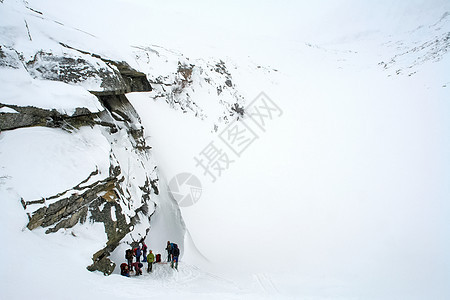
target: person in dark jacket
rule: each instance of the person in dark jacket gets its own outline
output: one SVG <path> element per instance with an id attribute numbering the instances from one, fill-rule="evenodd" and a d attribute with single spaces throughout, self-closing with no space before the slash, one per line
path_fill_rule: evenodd
<path id="1" fill-rule="evenodd" d="M 132 270 L 133 256 L 133 250 L 131 249 L 127 249 L 125 255 L 125 257 L 128 263 L 128 269 L 131 270 Z"/>
<path id="2" fill-rule="evenodd" d="M 174 268 L 174 266 L 177 271 L 178 269 L 178 261 L 180 253 L 179 247 L 174 244 L 173 246 L 172 253 L 172 258 L 171 267 Z"/>
<path id="3" fill-rule="evenodd" d="M 167 262 L 171 262 L 171 252 L 172 252 L 170 240 L 169 242 L 168 240 L 166 249 L 168 254 Z"/>

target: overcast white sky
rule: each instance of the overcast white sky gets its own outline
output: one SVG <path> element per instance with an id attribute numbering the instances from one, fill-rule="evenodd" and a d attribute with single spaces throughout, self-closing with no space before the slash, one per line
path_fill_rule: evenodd
<path id="1" fill-rule="evenodd" d="M 370 31 L 394 32 L 398 30 L 412 30 L 411 25 L 440 19 L 442 11 L 450 10 L 450 1 L 442 0 L 403 0 L 391 1 L 387 0 L 375 1 L 362 0 L 280 1 L 233 1 L 174 1 L 110 0 L 110 7 L 89 0 L 71 1 L 54 1 L 43 3 L 31 0 L 34 7 L 43 7 L 48 12 L 53 12 L 55 19 L 62 19 L 76 27 L 106 38 L 123 40 L 133 44 L 160 44 L 164 42 L 166 46 L 178 48 L 190 48 L 190 44 L 199 49 L 198 45 L 209 47 L 230 47 L 246 39 L 250 42 L 257 40 L 269 40 L 273 42 L 309 42 L 329 43 L 348 35 Z M 84 7 L 91 7 L 88 12 Z M 168 40 L 173 45 L 167 45 Z M 141 9 L 135 10 L 139 5 Z"/>

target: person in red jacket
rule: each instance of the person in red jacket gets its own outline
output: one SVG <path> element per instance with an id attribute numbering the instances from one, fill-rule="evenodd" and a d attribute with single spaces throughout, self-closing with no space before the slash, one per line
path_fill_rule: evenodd
<path id="1" fill-rule="evenodd" d="M 123 276 L 130 277 L 129 272 L 128 264 L 127 263 L 123 263 L 120 265 L 121 271 L 121 275 Z"/>
<path id="2" fill-rule="evenodd" d="M 142 250 L 143 258 L 143 262 L 147 262 L 147 246 L 143 240 L 142 245 Z"/>

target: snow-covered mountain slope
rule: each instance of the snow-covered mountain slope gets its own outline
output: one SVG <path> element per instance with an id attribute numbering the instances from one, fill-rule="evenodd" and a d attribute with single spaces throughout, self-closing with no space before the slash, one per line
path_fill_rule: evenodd
<path id="1" fill-rule="evenodd" d="M 350 0 L 318 2 L 254 3 L 217 2 L 213 5 L 199 2 L 95 1 L 34 1 L 0 0 L 0 213 L 1 264 L 11 271 L 0 279 L 0 296 L 10 299 L 35 298 L 118 298 L 249 299 L 335 299 L 446 299 L 450 293 L 447 284 L 449 271 L 448 212 L 450 170 L 449 77 L 449 4 L 445 1 L 380 1 L 372 4 Z M 178 274 L 164 264 L 158 264 L 153 274 L 129 278 L 118 276 L 117 265 L 124 262 L 124 250 L 143 240 L 157 253 L 163 253 L 166 240 L 177 241 L 183 253 Z M 194 175 L 202 181 L 201 197 L 195 205 L 180 208 L 166 185 L 182 171 Z M 203 163 L 213 155 L 221 155 L 208 170 Z"/>
<path id="2" fill-rule="evenodd" d="M 422 25 L 415 29 L 405 33 L 403 37 L 399 40 L 386 42 L 385 46 L 392 49 L 393 55 L 389 60 L 378 64 L 388 71 L 393 76 L 392 70 L 395 69 L 395 75 L 401 75 L 413 76 L 420 68 L 420 66 L 429 63 L 437 63 L 442 60 L 447 58 L 447 53 L 450 49 L 450 35 L 448 31 L 450 20 L 450 13 L 446 12 L 433 24 Z M 444 82 L 444 87 L 448 82 Z"/>

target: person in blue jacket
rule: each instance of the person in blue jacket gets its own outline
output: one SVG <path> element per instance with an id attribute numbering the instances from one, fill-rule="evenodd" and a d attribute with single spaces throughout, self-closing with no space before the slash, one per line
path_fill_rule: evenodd
<path id="1" fill-rule="evenodd" d="M 140 247 L 139 245 L 136 249 L 136 262 L 139 263 L 140 263 L 140 258 L 142 254 L 142 252 Z"/>

